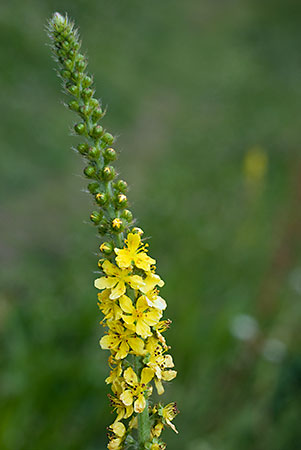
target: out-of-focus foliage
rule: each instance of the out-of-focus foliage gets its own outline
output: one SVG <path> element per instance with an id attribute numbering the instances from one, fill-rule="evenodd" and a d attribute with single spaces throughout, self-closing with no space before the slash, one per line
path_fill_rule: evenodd
<path id="1" fill-rule="evenodd" d="M 162 294 L 169 300 L 168 316 L 174 321 L 168 336 L 180 375 L 167 390 L 166 399 L 177 399 L 181 414 L 176 421 L 180 436 L 167 432 L 168 449 L 179 450 L 298 450 L 301 440 L 300 415 L 301 366 L 300 345 L 301 243 L 301 144 L 300 115 L 301 105 L 300 2 L 294 0 L 267 2 L 258 0 L 198 1 L 84 0 L 10 1 L 0 5 L 1 103 L 0 142 L 1 223 L 0 360 L 0 450 L 94 450 L 106 447 L 105 427 L 111 422 L 104 381 L 107 374 L 106 355 L 97 345 L 102 332 L 93 283 L 98 241 L 92 225 L 86 225 L 91 207 L 88 196 L 81 191 L 87 182 L 78 176 L 83 169 L 78 157 L 68 149 L 77 140 L 67 135 L 72 123 L 71 114 L 62 107 L 59 83 L 53 70 L 43 26 L 54 10 L 67 11 L 79 24 L 99 95 L 109 107 L 104 124 L 119 135 L 120 170 L 132 187 L 130 197 L 140 224 L 151 238 L 152 253 L 158 260 L 158 271 L 167 282 Z"/>

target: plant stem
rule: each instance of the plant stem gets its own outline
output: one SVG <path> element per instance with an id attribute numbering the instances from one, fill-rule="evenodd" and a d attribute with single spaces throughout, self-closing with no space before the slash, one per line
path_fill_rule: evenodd
<path id="1" fill-rule="evenodd" d="M 143 450 L 147 447 L 144 446 L 150 441 L 150 424 L 148 406 L 148 400 L 146 400 L 146 406 L 142 413 L 138 414 L 138 434 L 140 449 Z"/>

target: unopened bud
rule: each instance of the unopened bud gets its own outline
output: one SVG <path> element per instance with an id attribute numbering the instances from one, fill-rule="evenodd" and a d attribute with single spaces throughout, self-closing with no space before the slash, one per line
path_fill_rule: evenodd
<path id="1" fill-rule="evenodd" d="M 88 188 L 89 192 L 92 194 L 96 194 L 99 188 L 99 184 L 96 182 L 91 182 L 93 183 L 89 183 Z"/>
<path id="2" fill-rule="evenodd" d="M 103 112 L 101 108 L 102 107 L 98 107 L 95 109 L 94 110 L 92 114 L 92 120 L 95 122 L 101 118 L 103 117 Z"/>
<path id="3" fill-rule="evenodd" d="M 125 207 L 127 204 L 127 199 L 126 195 L 123 194 L 119 194 L 117 197 L 117 205 L 120 207 Z"/>
<path id="4" fill-rule="evenodd" d="M 91 178 L 95 176 L 96 172 L 96 170 L 94 166 L 88 165 L 90 166 L 85 167 L 84 171 L 83 171 L 85 175 L 89 178 Z"/>
<path id="5" fill-rule="evenodd" d="M 80 135 L 84 134 L 86 129 L 85 124 L 83 123 L 79 123 L 74 126 L 74 128 L 75 132 Z"/>
<path id="6" fill-rule="evenodd" d="M 114 161 L 116 158 L 116 151 L 112 148 L 106 148 L 103 153 L 104 158 L 106 162 Z"/>
<path id="7" fill-rule="evenodd" d="M 70 101 L 68 105 L 70 109 L 71 110 L 77 112 L 79 111 L 79 105 L 77 101 L 75 100 L 71 101 Z"/>
<path id="8" fill-rule="evenodd" d="M 89 148 L 88 144 L 86 143 L 82 143 L 77 146 L 77 150 L 83 155 L 86 154 Z"/>
<path id="9" fill-rule="evenodd" d="M 106 143 L 107 145 L 111 145 L 114 141 L 114 137 L 109 133 L 105 133 L 102 137 L 102 141 Z"/>
<path id="10" fill-rule="evenodd" d="M 103 253 L 107 255 L 111 254 L 114 248 L 114 245 L 110 242 L 105 242 L 100 245 L 100 251 Z"/>
<path id="11" fill-rule="evenodd" d="M 85 76 L 82 81 L 82 86 L 85 88 L 90 87 L 93 82 L 92 78 L 88 76 Z"/>
<path id="12" fill-rule="evenodd" d="M 97 193 L 95 197 L 96 202 L 100 205 L 103 206 L 107 203 L 108 199 L 108 197 L 106 193 Z"/>
<path id="13" fill-rule="evenodd" d="M 96 138 L 96 139 L 101 137 L 103 133 L 103 127 L 100 125 L 95 125 L 92 130 L 91 133 L 92 137 Z"/>
<path id="14" fill-rule="evenodd" d="M 102 213 L 98 211 L 93 211 L 90 216 L 90 219 L 93 223 L 98 224 L 102 218 Z"/>
<path id="15" fill-rule="evenodd" d="M 108 229 L 108 225 L 106 221 L 102 221 L 99 225 L 98 230 L 99 234 L 103 236 L 104 235 L 107 233 Z"/>
<path id="16" fill-rule="evenodd" d="M 88 151 L 88 154 L 89 158 L 93 159 L 97 159 L 100 155 L 100 150 L 96 147 L 90 147 Z"/>
<path id="17" fill-rule="evenodd" d="M 141 235 L 140 236 L 144 234 L 144 232 L 141 228 L 137 227 L 135 227 L 132 229 L 132 233 L 137 234 Z"/>
<path id="18" fill-rule="evenodd" d="M 133 215 L 131 211 L 127 209 L 126 209 L 122 212 L 121 217 L 123 218 L 128 222 L 132 222 L 133 218 Z"/>
<path id="19" fill-rule="evenodd" d="M 126 182 L 127 181 L 122 180 L 118 180 L 115 185 L 115 189 L 119 191 L 124 193 L 127 192 L 128 186 Z"/>
<path id="20" fill-rule="evenodd" d="M 103 168 L 102 173 L 103 178 L 105 181 L 109 181 L 113 179 L 114 179 L 115 175 L 115 171 L 114 167 L 110 166 L 107 166 Z"/>

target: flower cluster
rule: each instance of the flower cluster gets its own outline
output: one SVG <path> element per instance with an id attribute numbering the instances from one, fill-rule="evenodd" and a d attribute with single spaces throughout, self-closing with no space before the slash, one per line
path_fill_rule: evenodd
<path id="1" fill-rule="evenodd" d="M 172 358 L 162 333 L 169 327 L 170 321 L 161 319 L 167 306 L 165 301 L 159 294 L 159 289 L 165 284 L 156 271 L 155 260 L 148 255 L 148 244 L 142 242 L 143 230 L 134 226 L 133 214 L 128 210 L 127 183 L 117 177 L 116 171 L 111 164 L 118 156 L 112 145 L 116 139 L 99 124 L 105 113 L 98 99 L 94 98 L 93 77 L 86 72 L 87 60 L 80 50 L 81 45 L 77 31 L 68 17 L 55 13 L 47 26 L 51 41 L 53 54 L 60 68 L 59 73 L 66 93 L 73 98 L 67 106 L 79 115 L 80 119 L 74 126 L 75 134 L 81 137 L 83 141 L 75 148 L 83 157 L 85 161 L 84 175 L 89 179 L 88 190 L 93 196 L 96 209 L 91 213 L 90 218 L 103 240 L 100 246 L 101 257 L 97 263 L 102 275 L 95 280 L 95 286 L 98 290 L 98 305 L 103 315 L 101 323 L 107 331 L 100 341 L 101 348 L 110 351 L 109 364 L 111 370 L 106 382 L 111 385 L 112 392 L 109 396 L 111 404 L 116 414 L 116 419 L 109 427 L 109 450 L 124 450 L 129 448 L 153 450 L 161 450 L 166 447 L 160 437 L 163 427 L 168 426 L 177 432 L 172 420 L 178 412 L 175 403 L 153 405 L 150 398 L 154 386 L 160 396 L 164 391 L 164 382 L 174 379 L 176 375 Z"/>
<path id="2" fill-rule="evenodd" d="M 100 262 L 103 276 L 95 280 L 95 287 L 102 291 L 98 295 L 99 307 L 104 316 L 102 323 L 108 330 L 100 341 L 101 348 L 110 350 L 109 362 L 112 369 L 110 375 L 105 382 L 111 385 L 113 395 L 109 397 L 117 415 L 116 420 L 110 428 L 112 434 L 108 449 L 123 449 L 127 438 L 138 424 L 134 417 L 146 412 L 150 426 L 148 443 L 151 450 L 166 448 L 159 438 L 164 425 L 169 425 L 176 431 L 171 421 L 175 415 L 170 414 L 161 405 L 149 409 L 148 400 L 152 392 L 152 380 L 160 396 L 164 391 L 163 382 L 172 380 L 176 375 L 171 355 L 167 353 L 168 347 L 162 333 L 170 323 L 161 319 L 167 303 L 159 294 L 159 288 L 165 284 L 155 270 L 156 261 L 147 254 L 147 246 L 141 243 L 141 231 L 134 230 L 127 235 L 124 248 L 114 248 L 115 255 Z M 123 421 L 129 418 L 127 428 Z"/>

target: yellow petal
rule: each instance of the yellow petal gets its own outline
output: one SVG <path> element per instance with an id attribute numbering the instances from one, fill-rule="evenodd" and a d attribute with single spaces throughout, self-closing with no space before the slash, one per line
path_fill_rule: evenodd
<path id="1" fill-rule="evenodd" d="M 167 370 L 162 372 L 162 379 L 166 381 L 170 381 L 176 377 L 177 375 L 177 371 L 173 370 Z"/>
<path id="2" fill-rule="evenodd" d="M 116 436 L 121 437 L 125 434 L 126 430 L 126 429 L 123 423 L 121 422 L 114 422 L 110 427 Z"/>
<path id="3" fill-rule="evenodd" d="M 148 293 L 149 291 L 153 290 L 156 285 L 160 286 L 161 288 L 164 284 L 163 280 L 158 275 L 151 272 L 148 272 L 147 276 L 144 280 L 145 286 L 141 287 L 140 290 L 140 291 L 144 293 Z"/>
<path id="4" fill-rule="evenodd" d="M 136 329 L 136 333 L 141 336 L 145 339 L 147 337 L 152 335 L 152 333 L 149 326 L 145 323 L 143 319 L 139 319 L 137 320 Z"/>
<path id="5" fill-rule="evenodd" d="M 126 407 L 126 411 L 124 417 L 125 419 L 130 417 L 132 415 L 134 410 L 133 411 L 133 406 L 131 405 L 127 406 Z"/>
<path id="6" fill-rule="evenodd" d="M 122 342 L 115 356 L 116 359 L 121 359 L 125 358 L 128 354 L 129 350 L 129 346 L 126 342 Z"/>
<path id="7" fill-rule="evenodd" d="M 130 346 L 136 355 L 143 355 L 144 351 L 144 343 L 141 339 L 137 337 L 132 337 L 134 338 L 129 338 L 128 341 Z"/>
<path id="8" fill-rule="evenodd" d="M 116 278 L 110 277 L 103 277 L 96 279 L 94 282 L 94 286 L 98 289 L 108 289 L 112 288 L 116 284 L 118 280 Z"/>
<path id="9" fill-rule="evenodd" d="M 130 285 L 133 289 L 141 289 L 144 285 L 145 284 L 143 278 L 137 275 L 127 276 L 126 280 Z"/>
<path id="10" fill-rule="evenodd" d="M 152 369 L 148 368 L 143 368 L 141 374 L 141 383 L 147 385 L 152 379 L 154 375 Z"/>
<path id="11" fill-rule="evenodd" d="M 135 262 L 136 267 L 141 269 L 147 272 L 148 270 L 149 272 L 150 268 L 151 265 L 156 263 L 156 260 L 150 257 L 145 253 L 143 252 L 141 252 L 137 254 L 134 260 Z"/>
<path id="12" fill-rule="evenodd" d="M 102 349 L 109 349 L 115 347 L 117 345 L 115 340 L 111 338 L 113 337 L 109 335 L 106 335 L 102 337 L 99 342 Z"/>
<path id="13" fill-rule="evenodd" d="M 127 237 L 128 244 L 128 248 L 132 251 L 135 252 L 138 248 L 139 247 L 141 242 L 141 238 L 139 234 L 129 233 Z"/>
<path id="14" fill-rule="evenodd" d="M 138 381 L 137 375 L 136 374 L 130 366 L 129 368 L 125 370 L 124 374 L 124 378 L 127 383 L 132 386 L 133 386 L 137 385 Z"/>
<path id="15" fill-rule="evenodd" d="M 125 390 L 120 396 L 120 400 L 125 404 L 123 405 L 130 406 L 133 402 L 133 396 L 131 390 Z"/>
<path id="16" fill-rule="evenodd" d="M 119 302 L 120 306 L 124 312 L 131 314 L 135 309 L 133 306 L 131 299 L 125 295 L 123 295 L 123 296 L 119 298 Z"/>
<path id="17" fill-rule="evenodd" d="M 126 291 L 126 289 L 125 284 L 123 280 L 120 280 L 115 287 L 115 288 L 112 289 L 110 296 L 111 299 L 116 299 L 123 295 Z"/>
<path id="18" fill-rule="evenodd" d="M 154 308 L 152 308 L 152 310 L 144 314 L 144 319 L 147 324 L 151 326 L 153 326 L 157 324 L 162 316 L 162 312 L 161 311 Z"/>
<path id="19" fill-rule="evenodd" d="M 107 275 L 112 276 L 117 276 L 120 274 L 120 270 L 114 265 L 109 261 L 107 259 L 102 265 L 103 270 Z"/>
<path id="20" fill-rule="evenodd" d="M 169 368 L 175 367 L 174 366 L 173 360 L 171 355 L 168 354 L 164 356 L 164 367 Z"/>
<path id="21" fill-rule="evenodd" d="M 134 404 L 134 411 L 137 413 L 142 413 L 145 408 L 146 404 L 146 401 L 144 395 L 141 393 L 138 397 Z"/>
<path id="22" fill-rule="evenodd" d="M 135 319 L 133 316 L 123 315 L 122 314 L 122 318 L 126 324 L 131 325 L 134 323 Z"/>
<path id="23" fill-rule="evenodd" d="M 119 249 L 117 253 L 116 250 L 118 249 L 114 249 L 117 254 L 116 261 L 118 265 L 121 269 L 125 269 L 130 267 L 131 266 L 132 258 L 131 254 L 126 250 L 121 250 Z"/>
<path id="24" fill-rule="evenodd" d="M 148 304 L 145 296 L 140 296 L 137 301 L 136 304 L 136 309 L 139 311 L 144 311 L 148 309 Z"/>
<path id="25" fill-rule="evenodd" d="M 158 394 L 161 395 L 164 393 L 164 390 L 161 380 L 155 379 L 155 384 Z"/>

